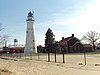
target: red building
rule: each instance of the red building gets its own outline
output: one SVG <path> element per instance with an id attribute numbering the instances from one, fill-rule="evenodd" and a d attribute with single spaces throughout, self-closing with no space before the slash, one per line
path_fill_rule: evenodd
<path id="1" fill-rule="evenodd" d="M 24 53 L 24 47 L 19 47 L 21 46 L 17 47 L 19 46 L 10 48 L 10 51 L 8 52 L 13 53 Z"/>
<path id="2" fill-rule="evenodd" d="M 84 46 L 84 50 L 87 52 L 92 52 L 93 50 L 93 49 L 92 45 L 88 44 L 83 44 Z"/>
<path id="3" fill-rule="evenodd" d="M 80 41 L 78 38 L 74 37 L 74 34 L 72 34 L 72 36 L 66 38 L 62 37 L 62 41 L 61 39 L 58 43 L 61 49 L 60 48 L 60 52 L 64 51 L 66 53 L 74 53 L 83 52 L 84 50 L 84 46 Z M 91 49 L 89 46 L 88 50 L 85 51 L 89 51 L 90 53 Z M 85 48 L 87 49 L 86 46 Z"/>

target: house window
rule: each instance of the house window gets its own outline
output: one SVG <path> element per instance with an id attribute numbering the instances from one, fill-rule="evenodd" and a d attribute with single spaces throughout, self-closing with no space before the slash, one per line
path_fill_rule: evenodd
<path id="1" fill-rule="evenodd" d="M 34 40 L 33 41 L 34 43 Z"/>

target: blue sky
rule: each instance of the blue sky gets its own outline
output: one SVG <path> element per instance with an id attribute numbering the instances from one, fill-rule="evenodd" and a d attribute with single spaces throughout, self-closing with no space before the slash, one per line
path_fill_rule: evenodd
<path id="1" fill-rule="evenodd" d="M 98 0 L 0 0 L 0 23 L 2 23 L 2 27 L 5 29 L 0 32 L 3 36 L 3 34 L 7 34 L 11 36 L 9 42 L 7 43 L 12 44 L 13 44 L 13 39 L 17 38 L 19 42 L 19 44 L 24 44 L 25 42 L 26 26 L 27 22 L 26 24 L 27 13 L 31 10 L 35 11 L 34 12 L 35 24 L 34 23 L 35 31 L 36 45 L 44 45 L 45 34 L 48 28 L 51 28 L 53 32 L 55 35 L 55 40 L 59 41 L 63 37 L 67 37 L 72 35 L 70 34 L 76 34 L 74 35 L 80 39 L 87 31 L 93 30 L 100 31 L 100 22 L 99 24 L 100 16 L 100 1 Z"/>

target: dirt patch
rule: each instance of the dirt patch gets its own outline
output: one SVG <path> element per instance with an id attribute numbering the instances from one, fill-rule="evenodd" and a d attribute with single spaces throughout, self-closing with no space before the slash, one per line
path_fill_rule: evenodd
<path id="1" fill-rule="evenodd" d="M 0 75 L 11 75 L 14 74 L 10 71 L 6 69 L 0 69 Z"/>

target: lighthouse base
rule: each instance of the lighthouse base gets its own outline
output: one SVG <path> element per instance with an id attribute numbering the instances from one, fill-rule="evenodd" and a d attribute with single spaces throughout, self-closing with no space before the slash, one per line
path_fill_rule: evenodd
<path id="1" fill-rule="evenodd" d="M 25 47 L 24 52 L 26 54 L 32 54 L 37 53 L 36 49 L 34 48 L 35 49 L 31 48 Z"/>

